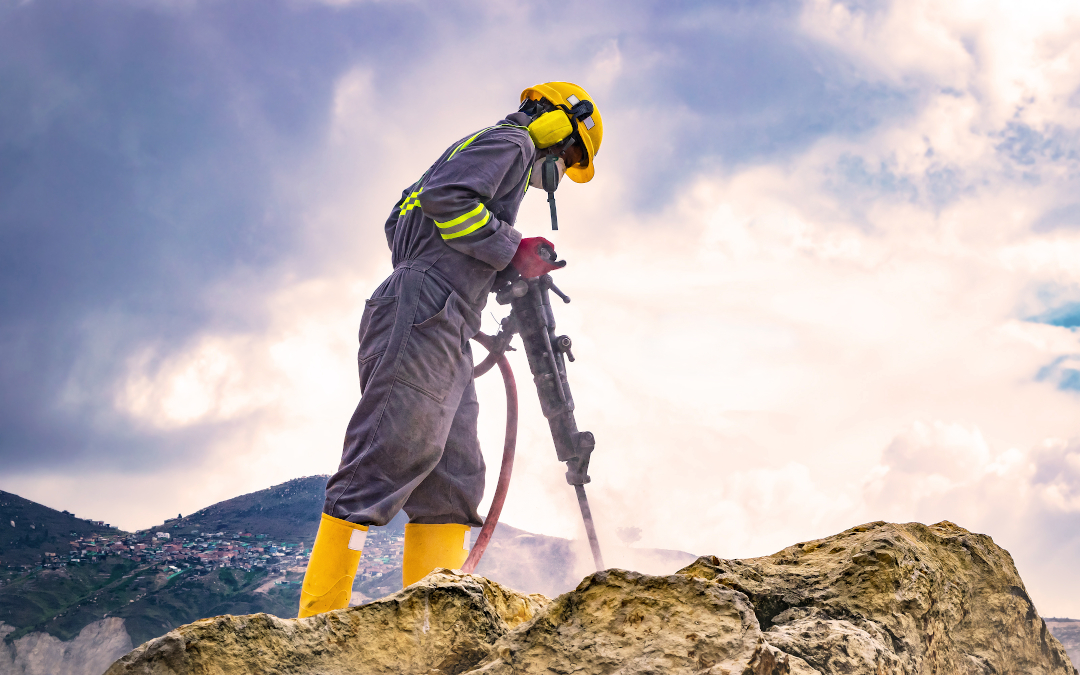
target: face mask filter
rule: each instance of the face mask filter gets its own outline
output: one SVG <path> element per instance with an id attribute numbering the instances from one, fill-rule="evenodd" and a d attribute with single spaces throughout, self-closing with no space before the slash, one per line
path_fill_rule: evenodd
<path id="1" fill-rule="evenodd" d="M 529 179 L 530 186 L 544 189 L 550 192 L 556 189 L 560 180 L 565 173 L 565 164 L 563 160 L 551 155 L 535 159 Z M 544 182 L 545 175 L 544 170 L 545 165 L 554 168 L 555 173 L 552 176 L 552 169 L 548 168 L 547 183 Z M 553 162 L 547 162 L 548 158 L 557 160 Z M 549 185 L 553 186 L 549 189 Z"/>
<path id="2" fill-rule="evenodd" d="M 554 155 L 549 155 L 542 160 L 540 167 L 541 181 L 541 185 L 548 194 L 548 200 L 552 223 L 552 230 L 558 230 L 556 207 L 554 195 L 560 180 L 565 171 L 565 163 L 561 158 Z"/>

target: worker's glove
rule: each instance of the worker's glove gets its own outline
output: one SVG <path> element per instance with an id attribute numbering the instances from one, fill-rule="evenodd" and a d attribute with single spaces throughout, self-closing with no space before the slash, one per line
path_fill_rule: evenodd
<path id="1" fill-rule="evenodd" d="M 557 256 L 552 243 L 542 237 L 522 238 L 511 262 L 512 266 L 525 278 L 534 278 L 565 266 L 566 261 L 556 261 Z"/>

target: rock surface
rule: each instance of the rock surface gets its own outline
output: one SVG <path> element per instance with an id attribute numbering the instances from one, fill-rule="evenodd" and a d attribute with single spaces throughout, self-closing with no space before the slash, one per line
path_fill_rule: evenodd
<path id="1" fill-rule="evenodd" d="M 817 673 L 1018 673 L 1030 674 L 1075 672 L 1061 644 L 1051 635 L 1027 594 L 1010 555 L 986 536 L 973 534 L 947 521 L 929 527 L 918 524 L 896 525 L 879 522 L 857 527 L 830 538 L 795 545 L 769 557 L 740 561 L 701 558 L 680 573 L 708 579 L 747 594 L 768 642 L 780 650 L 804 660 Z"/>
<path id="2" fill-rule="evenodd" d="M 483 578 L 441 569 L 403 591 L 367 605 L 301 619 L 282 619 L 266 614 L 215 617 L 194 622 L 144 644 L 113 664 L 107 675 L 142 673 L 169 674 L 369 673 L 375 674 L 424 673 L 460 673 L 487 656 L 491 645 L 511 629 L 532 618 L 548 600 L 542 596 L 524 596 Z"/>
<path id="3" fill-rule="evenodd" d="M 518 594 L 482 577 L 441 570 L 397 594 L 367 605 L 300 620 L 280 619 L 266 615 L 226 616 L 196 622 L 144 644 L 114 664 L 106 674 L 321 673 L 497 674 L 554 673 L 594 674 L 707 673 L 714 675 L 920 675 L 1077 675 L 1064 650 L 1035 611 L 1009 555 L 985 536 L 973 534 L 950 523 L 897 525 L 878 522 L 857 527 L 825 539 L 798 544 L 768 557 L 744 560 L 703 557 L 672 576 L 651 576 L 614 569 L 594 574 L 556 600 Z"/>

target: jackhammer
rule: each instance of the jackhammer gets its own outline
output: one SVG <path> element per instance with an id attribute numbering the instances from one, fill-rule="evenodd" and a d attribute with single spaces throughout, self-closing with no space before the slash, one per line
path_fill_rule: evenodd
<path id="1" fill-rule="evenodd" d="M 506 439 L 499 481 L 488 517 L 462 569 L 467 572 L 475 570 L 497 522 L 508 487 L 515 449 L 517 414 L 516 386 L 505 354 L 515 333 L 521 336 L 544 416 L 548 420 L 558 459 L 567 464 L 566 479 L 575 489 L 596 569 L 603 570 L 604 566 L 595 527 L 584 486 L 589 483 L 588 468 L 595 441 L 592 432 L 578 430 L 574 412 L 575 407 L 566 373 L 566 360 L 574 361 L 571 338 L 555 333 L 556 325 L 550 302 L 549 291 L 569 304 L 570 298 L 557 288 L 549 274 L 527 279 L 513 272 L 500 278 L 493 289 L 498 305 L 510 305 L 512 311 L 501 322 L 499 331 L 494 337 L 481 333 L 474 338 L 490 352 L 474 369 L 474 376 L 480 376 L 498 363 L 506 385 L 508 412 Z M 557 265 L 554 249 L 542 245 L 541 256 Z"/>

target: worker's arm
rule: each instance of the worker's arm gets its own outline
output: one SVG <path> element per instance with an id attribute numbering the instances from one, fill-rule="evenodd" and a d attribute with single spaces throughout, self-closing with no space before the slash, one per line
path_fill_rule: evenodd
<path id="1" fill-rule="evenodd" d="M 503 128 L 485 132 L 435 168 L 426 180 L 418 198 L 424 213 L 434 221 L 445 243 L 456 250 L 483 261 L 499 271 L 505 268 L 514 256 L 522 235 L 513 228 L 513 223 L 501 220 L 487 208 L 487 201 L 507 196 L 509 190 L 525 190 L 518 187 L 531 163 L 533 149 L 526 133 L 519 129 Z"/>

